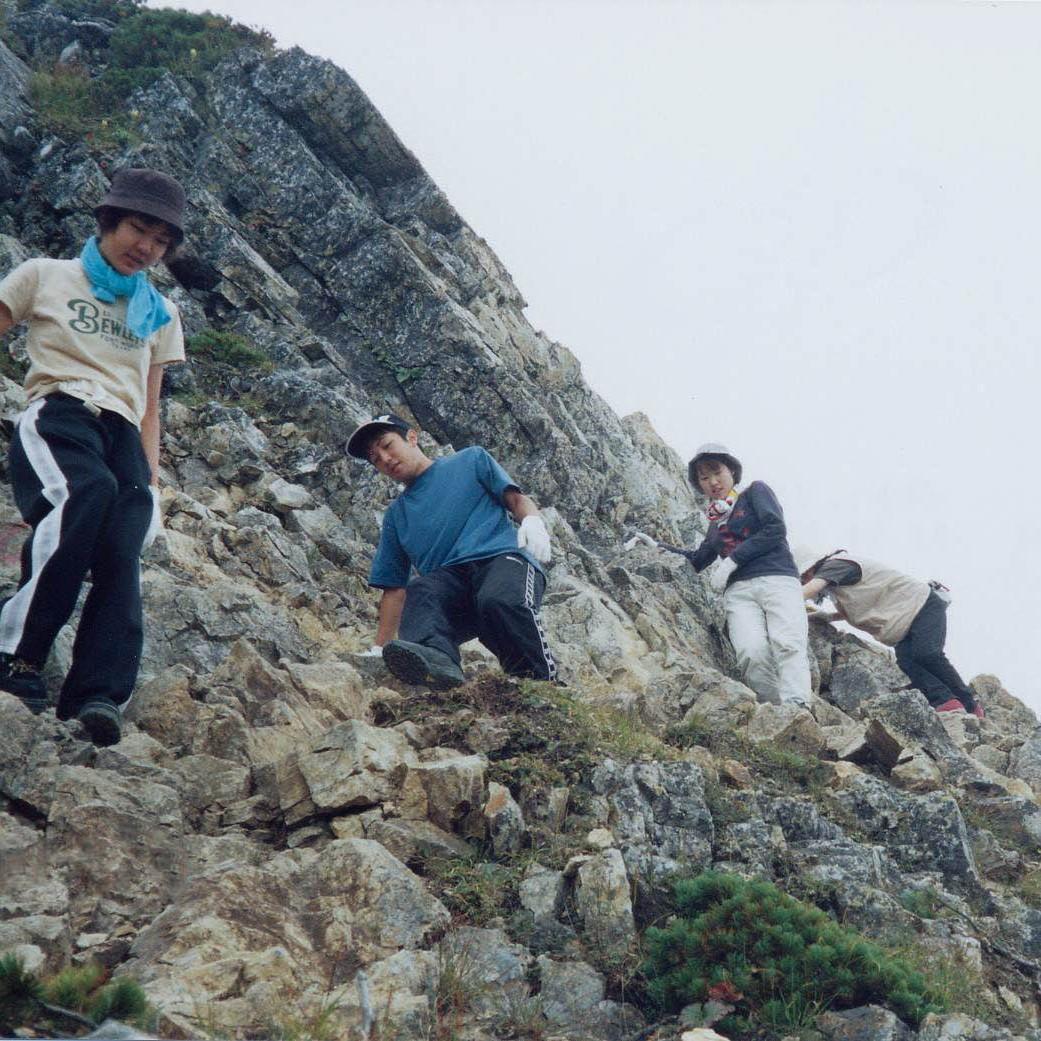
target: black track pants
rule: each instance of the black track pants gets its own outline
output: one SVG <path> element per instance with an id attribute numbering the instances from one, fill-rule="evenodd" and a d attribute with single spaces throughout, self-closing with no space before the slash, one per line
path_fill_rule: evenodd
<path id="1" fill-rule="evenodd" d="M 152 511 L 148 466 L 137 427 L 119 415 L 105 410 L 97 416 L 80 400 L 58 392 L 32 402 L 19 419 L 10 450 L 9 465 L 15 498 L 23 518 L 34 529 L 22 549 L 22 573 L 18 590 L 0 608 L 0 650 L 42 666 L 59 631 L 71 615 L 88 571 L 93 577 L 74 644 L 72 665 L 63 687 L 58 708 L 59 718 L 73 717 L 85 700 L 103 696 L 122 706 L 129 700 L 137 677 L 143 638 L 139 556 Z"/>
<path id="2" fill-rule="evenodd" d="M 911 680 L 915 687 L 923 693 L 932 706 L 937 706 L 953 698 L 962 702 L 969 712 L 975 705 L 974 695 L 944 653 L 947 604 L 932 592 L 916 616 L 907 634 L 894 648 L 898 664 Z"/>
<path id="3" fill-rule="evenodd" d="M 505 673 L 545 680 L 555 680 L 557 670 L 538 613 L 545 586 L 545 577 L 520 554 L 507 553 L 490 558 L 438 569 L 408 584 L 400 628 L 400 638 L 435 648 L 447 654 L 456 662 L 460 661 L 459 644 L 476 637 L 496 655 Z"/>

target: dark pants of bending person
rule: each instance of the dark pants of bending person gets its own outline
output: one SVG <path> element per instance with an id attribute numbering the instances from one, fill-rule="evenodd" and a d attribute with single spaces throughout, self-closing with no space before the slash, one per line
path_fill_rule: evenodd
<path id="1" fill-rule="evenodd" d="M 507 674 L 545 680 L 555 680 L 557 670 L 538 614 L 545 586 L 545 579 L 541 572 L 520 554 L 506 553 L 493 557 L 438 569 L 414 580 L 408 584 L 400 628 L 400 639 L 439 649 L 458 664 L 460 660 L 459 644 L 476 637 L 494 654 Z"/>
<path id="2" fill-rule="evenodd" d="M 967 711 L 972 711 L 975 705 L 974 695 L 944 653 L 947 604 L 932 591 L 926 602 L 916 616 L 907 634 L 894 648 L 898 664 L 911 680 L 915 688 L 921 691 L 934 708 L 953 698 L 961 701 Z"/>

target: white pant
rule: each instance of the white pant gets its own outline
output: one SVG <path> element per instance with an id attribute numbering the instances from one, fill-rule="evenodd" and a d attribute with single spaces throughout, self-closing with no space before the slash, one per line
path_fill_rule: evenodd
<path id="1" fill-rule="evenodd" d="M 811 679 L 808 656 L 808 620 L 799 580 L 793 577 L 773 575 L 736 581 L 725 591 L 724 600 L 728 632 L 745 682 L 755 691 L 761 701 L 809 703 L 811 692 Z"/>

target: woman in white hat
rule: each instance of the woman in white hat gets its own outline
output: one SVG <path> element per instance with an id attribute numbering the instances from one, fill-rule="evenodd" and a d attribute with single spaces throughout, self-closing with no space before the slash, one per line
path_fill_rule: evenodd
<path id="1" fill-rule="evenodd" d="M 119 741 L 121 710 L 130 699 L 139 667 L 143 633 L 139 564 L 140 550 L 158 531 L 159 398 L 164 365 L 185 359 L 178 309 L 154 289 L 145 272 L 182 241 L 185 194 L 178 181 L 151 168 L 118 170 L 96 214 L 98 229 L 75 260 L 36 258 L 19 265 L 0 282 L 0 335 L 24 320 L 28 325 L 27 409 L 19 417 L 10 448 L 9 470 L 17 506 L 32 530 L 22 551 L 22 575 L 17 591 L 0 606 L 0 689 L 16 695 L 35 713 L 47 707 L 47 695 L 40 673 L 56 635 L 71 615 L 88 572 L 92 578 L 57 708 L 59 719 L 79 718 L 96 744 L 109 745 Z"/>
<path id="2" fill-rule="evenodd" d="M 772 490 L 763 481 L 754 481 L 741 493 L 742 463 L 721 443 L 703 444 L 687 466 L 690 483 L 709 499 L 707 513 L 710 524 L 706 537 L 695 551 L 660 543 L 661 548 L 684 555 L 699 573 L 720 557 L 726 559 L 732 567 L 726 581 L 724 600 L 728 634 L 745 680 L 761 700 L 808 706 L 812 692 L 808 653 L 808 626 L 799 577 L 788 543 L 782 509 Z"/>

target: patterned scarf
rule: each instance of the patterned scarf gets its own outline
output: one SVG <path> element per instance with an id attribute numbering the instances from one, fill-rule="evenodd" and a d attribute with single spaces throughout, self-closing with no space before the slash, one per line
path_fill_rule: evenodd
<path id="1" fill-rule="evenodd" d="M 732 489 L 725 498 L 710 501 L 707 511 L 707 516 L 710 523 L 714 523 L 718 526 L 722 524 L 728 517 L 740 494 L 736 489 Z"/>
<path id="2" fill-rule="evenodd" d="M 103 258 L 95 235 L 85 242 L 80 258 L 95 298 L 106 303 L 114 303 L 118 297 L 128 297 L 127 314 L 127 326 L 134 335 L 143 340 L 171 321 L 165 302 L 149 281 L 143 270 L 127 277 L 117 271 Z"/>

